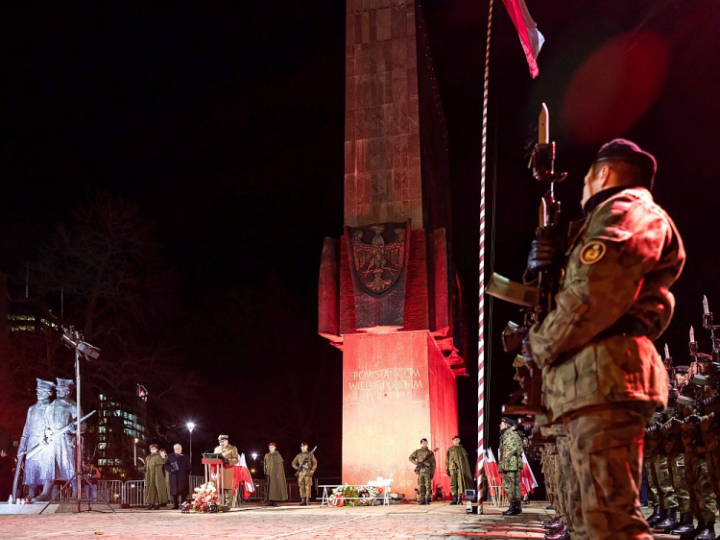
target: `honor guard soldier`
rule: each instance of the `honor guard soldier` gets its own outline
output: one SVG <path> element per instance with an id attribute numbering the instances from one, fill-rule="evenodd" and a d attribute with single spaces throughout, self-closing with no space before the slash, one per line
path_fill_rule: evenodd
<path id="1" fill-rule="evenodd" d="M 308 452 L 308 444 L 304 442 L 300 444 L 301 452 L 295 458 L 292 463 L 292 467 L 297 471 L 298 483 L 301 500 L 300 506 L 308 506 L 310 498 L 312 497 L 312 481 L 313 475 L 317 467 L 317 461 L 313 452 Z"/>
<path id="2" fill-rule="evenodd" d="M 474 483 L 466 451 L 460 443 L 460 437 L 457 435 L 453 437 L 453 445 L 448 449 L 446 457 L 447 474 L 451 479 L 451 485 L 452 505 L 458 505 L 462 504 L 462 499 L 465 489 L 470 489 L 474 488 Z"/>
<path id="3" fill-rule="evenodd" d="M 501 431 L 499 453 L 499 467 L 500 471 L 503 475 L 503 488 L 508 498 L 509 508 L 502 515 L 511 516 L 522 513 L 521 500 L 520 473 L 523 467 L 523 446 L 522 441 L 515 428 L 516 423 L 513 419 L 503 416 L 500 426 Z"/>
<path id="4" fill-rule="evenodd" d="M 652 540 L 650 529 L 641 511 L 638 488 L 641 480 L 642 440 L 645 426 L 652 413 L 667 406 L 668 376 L 653 342 L 667 329 L 676 302 L 669 290 L 682 271 L 686 253 L 674 223 L 650 195 L 656 171 L 656 158 L 628 140 L 616 139 L 602 146 L 585 176 L 582 203 L 585 219 L 571 226 L 567 251 L 559 248 L 553 238 L 536 237 L 527 262 L 529 273 L 564 265 L 564 272 L 554 306 L 543 322 L 532 327 L 523 343 L 523 356 L 541 369 L 546 403 L 551 418 L 564 422 L 567 431 L 570 455 L 576 478 L 564 487 L 572 492 L 573 506 L 580 506 L 580 512 L 567 511 L 580 521 L 573 520 L 574 533 L 591 539 Z"/>
<path id="5" fill-rule="evenodd" d="M 420 440 L 421 446 L 410 455 L 409 460 L 415 466 L 415 471 L 417 475 L 418 483 L 419 501 L 421 505 L 431 504 L 432 498 L 432 481 L 436 467 L 436 463 L 434 453 L 428 447 L 428 440 L 424 438 Z"/>

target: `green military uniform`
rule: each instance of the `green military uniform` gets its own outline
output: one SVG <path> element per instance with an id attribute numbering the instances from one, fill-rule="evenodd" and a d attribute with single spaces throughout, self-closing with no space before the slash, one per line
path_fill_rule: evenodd
<path id="1" fill-rule="evenodd" d="M 301 505 L 307 505 L 312 495 L 312 479 L 317 467 L 317 460 L 313 453 L 306 451 L 298 454 L 294 459 L 292 463 L 293 470 L 299 471 L 298 478 L 298 483 L 301 500 Z"/>
<path id="2" fill-rule="evenodd" d="M 453 498 L 453 502 L 457 504 L 461 502 L 465 489 L 474 489 L 473 476 L 470 467 L 466 450 L 461 444 L 449 446 L 446 456 L 446 460 L 447 472 L 451 479 L 451 494 Z"/>
<path id="3" fill-rule="evenodd" d="M 421 447 L 413 452 L 409 457 L 409 461 L 416 466 L 416 471 L 418 482 L 419 497 L 421 504 L 430 503 L 432 499 L 432 481 L 436 467 L 436 463 L 434 454 L 428 447 Z"/>
<path id="4" fill-rule="evenodd" d="M 641 479 L 643 429 L 653 411 L 667 407 L 668 375 L 653 343 L 668 326 L 673 311 L 674 299 L 669 289 L 681 272 L 686 257 L 682 242 L 673 223 L 644 187 L 607 189 L 595 195 L 586 206 L 587 218 L 572 227 L 563 281 L 555 298 L 556 306 L 542 323 L 533 327 L 528 336 L 528 352 L 542 371 L 546 403 L 552 419 L 561 419 L 566 427 L 571 458 L 581 496 L 581 524 L 574 526 L 578 538 L 582 527 L 592 539 L 653 539 L 640 508 L 638 487 Z"/>
<path id="5" fill-rule="evenodd" d="M 284 460 L 278 451 L 266 453 L 264 457 L 264 472 L 267 484 L 267 499 L 270 505 L 274 505 L 279 502 L 288 500 L 287 484 L 284 471 Z"/>
<path id="6" fill-rule="evenodd" d="M 223 474 L 224 501 L 223 499 L 224 504 L 229 505 L 232 498 L 233 487 L 234 483 L 234 467 L 239 461 L 239 454 L 237 448 L 234 446 L 229 444 L 223 448 L 221 444 L 215 448 L 214 452 L 221 455 L 227 462 L 223 467 L 223 471 L 218 471 L 218 475 Z"/>
<path id="7" fill-rule="evenodd" d="M 571 458 L 570 446 L 566 435 L 561 435 L 556 438 L 557 455 L 555 472 L 556 472 L 555 482 L 558 487 L 558 495 L 557 499 L 561 508 L 561 514 L 570 533 L 575 540 L 587 540 L 587 534 L 583 522 L 581 505 L 577 504 L 581 496 L 580 486 L 576 478 Z"/>
<path id="8" fill-rule="evenodd" d="M 688 488 L 692 513 L 696 519 L 712 529 L 714 525 L 717 509 L 717 500 L 710 479 L 705 455 L 706 451 L 701 434 L 700 419 L 696 416 L 690 416 L 681 424 L 683 442 L 685 450 L 685 467 L 686 483 Z"/>
<path id="9" fill-rule="evenodd" d="M 681 514 L 686 514 L 691 512 L 689 496 L 685 474 L 685 452 L 682 438 L 681 421 L 672 416 L 661 428 L 663 449 L 668 461 L 671 485 L 673 490 L 676 507 Z"/>
<path id="10" fill-rule="evenodd" d="M 516 430 L 512 426 L 501 431 L 499 451 L 499 467 L 500 471 L 503 475 L 503 488 L 507 496 L 510 507 L 519 507 L 521 500 L 520 473 L 523 467 L 523 448 L 522 441 Z"/>
<path id="11" fill-rule="evenodd" d="M 653 416 L 648 423 L 645 435 L 648 444 L 649 480 L 657 490 L 653 494 L 657 498 L 663 520 L 667 516 L 669 510 L 678 508 L 678 503 L 672 480 L 668 455 L 665 450 L 662 432 L 662 424 L 659 418 Z"/>
<path id="12" fill-rule="evenodd" d="M 146 457 L 145 466 L 145 476 L 146 504 L 155 508 L 168 503 L 168 493 L 165 480 L 164 469 L 165 460 L 158 454 L 151 454 Z"/>
<path id="13" fill-rule="evenodd" d="M 717 419 L 714 412 L 710 412 L 709 414 L 701 418 L 701 434 L 706 450 L 706 460 L 710 479 L 717 499 L 720 495 L 720 428 L 717 423 Z"/>
<path id="14" fill-rule="evenodd" d="M 653 456 L 657 453 L 659 446 L 658 441 L 649 437 L 647 431 L 647 427 L 651 427 L 649 423 L 646 427 L 646 432 L 644 438 L 644 447 L 643 466 L 647 478 L 648 488 L 648 498 L 655 510 L 653 514 L 655 517 L 659 517 L 660 513 L 660 501 L 658 487 L 655 477 L 652 471 L 652 466 L 651 464 Z"/>

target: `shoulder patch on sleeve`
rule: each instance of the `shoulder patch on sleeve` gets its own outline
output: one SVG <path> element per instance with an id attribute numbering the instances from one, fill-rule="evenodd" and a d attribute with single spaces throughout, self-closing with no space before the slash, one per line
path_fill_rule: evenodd
<path id="1" fill-rule="evenodd" d="M 603 258 L 607 251 L 605 243 L 598 240 L 588 242 L 584 245 L 580 253 L 580 263 L 587 265 L 591 265 L 597 263 Z"/>

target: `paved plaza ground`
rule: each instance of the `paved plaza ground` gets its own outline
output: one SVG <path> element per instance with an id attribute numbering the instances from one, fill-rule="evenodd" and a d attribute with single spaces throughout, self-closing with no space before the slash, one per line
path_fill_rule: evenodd
<path id="1" fill-rule="evenodd" d="M 544 510 L 547 503 L 534 502 L 524 507 L 523 515 L 507 518 L 499 514 L 504 509 L 487 506 L 483 515 L 467 515 L 464 506 L 451 506 L 445 502 L 424 506 L 407 504 L 384 507 L 332 508 L 286 506 L 275 508 L 249 506 L 223 514 L 202 515 L 184 514 L 174 511 L 121 510 L 116 513 L 60 513 L 44 515 L 0 515 L 0 539 L 24 540 L 29 539 L 60 539 L 64 540 L 109 538 L 114 539 L 204 539 L 281 539 L 290 538 L 299 540 L 344 538 L 355 539 L 406 539 L 467 540 L 475 538 L 542 538 L 544 533 L 540 524 L 553 513 Z"/>

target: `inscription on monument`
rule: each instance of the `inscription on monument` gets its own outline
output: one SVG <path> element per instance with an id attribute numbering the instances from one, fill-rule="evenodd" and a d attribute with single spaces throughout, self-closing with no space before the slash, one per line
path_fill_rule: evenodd
<path id="1" fill-rule="evenodd" d="M 371 370 L 358 370 L 353 372 L 353 379 L 347 383 L 349 390 L 357 392 L 362 400 L 367 401 L 394 400 L 411 400 L 414 396 L 414 390 L 423 389 L 423 380 L 420 370 L 415 368 L 395 368 L 391 369 Z"/>

